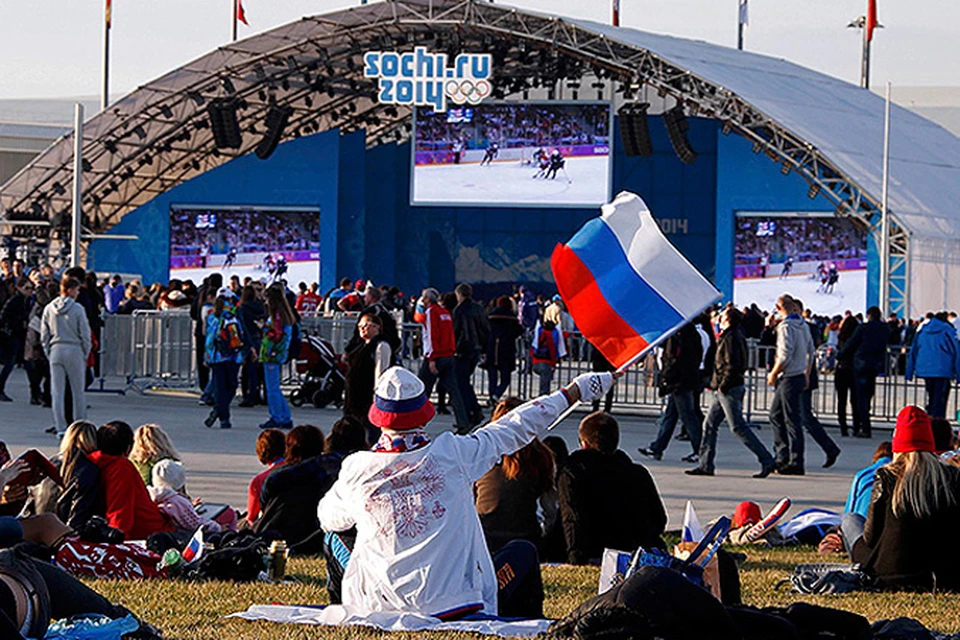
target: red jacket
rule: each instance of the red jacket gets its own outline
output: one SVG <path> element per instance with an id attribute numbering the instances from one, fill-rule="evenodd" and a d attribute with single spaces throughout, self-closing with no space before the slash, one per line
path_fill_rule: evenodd
<path id="1" fill-rule="evenodd" d="M 438 304 L 432 304 L 424 311 L 423 326 L 423 342 L 424 356 L 430 361 L 434 361 L 439 358 L 454 356 L 456 346 L 453 321 L 450 311 Z"/>
<path id="2" fill-rule="evenodd" d="M 127 540 L 142 540 L 148 538 L 151 534 L 161 532 L 171 532 L 175 530 L 167 516 L 162 513 L 151 499 L 142 478 L 134 465 L 126 457 L 105 454 L 96 450 L 87 457 L 100 469 L 101 490 L 104 494 L 106 507 L 106 520 L 110 526 L 122 530 Z"/>

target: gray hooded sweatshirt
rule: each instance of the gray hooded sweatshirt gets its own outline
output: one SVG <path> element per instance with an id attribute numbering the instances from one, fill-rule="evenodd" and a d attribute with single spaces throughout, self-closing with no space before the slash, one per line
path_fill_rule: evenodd
<path id="1" fill-rule="evenodd" d="M 60 296 L 49 303 L 43 312 L 41 326 L 41 343 L 45 354 L 49 358 L 54 347 L 74 347 L 82 350 L 85 358 L 92 348 L 91 331 L 84 308 L 69 296 Z"/>
<path id="2" fill-rule="evenodd" d="M 814 357 L 815 347 L 807 324 L 800 316 L 792 314 L 780 323 L 777 329 L 776 362 L 783 362 L 782 376 L 786 378 L 805 374 L 810 360 Z"/>

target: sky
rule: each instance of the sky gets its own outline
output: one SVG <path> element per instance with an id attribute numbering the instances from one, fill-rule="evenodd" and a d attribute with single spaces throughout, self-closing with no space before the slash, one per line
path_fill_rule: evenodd
<path id="1" fill-rule="evenodd" d="M 103 0 L 0 0 L 0 99 L 98 95 L 101 89 Z M 232 0 L 113 0 L 113 28 L 111 36 L 111 94 L 123 94 L 230 41 Z M 788 60 L 855 83 L 859 81 L 860 33 L 846 24 L 866 12 L 867 0 L 749 0 L 750 23 L 745 35 L 746 49 Z M 889 81 L 895 86 L 960 86 L 960 3 L 956 0 L 879 0 L 879 20 L 886 28 L 875 32 L 872 83 L 876 88 Z M 622 0 L 621 25 L 735 47 L 738 0 Z M 238 25 L 241 39 L 309 15 L 321 14 L 359 4 L 342 0 L 242 0 L 250 26 Z M 512 5 L 539 12 L 609 22 L 610 2 L 591 0 L 513 0 Z"/>

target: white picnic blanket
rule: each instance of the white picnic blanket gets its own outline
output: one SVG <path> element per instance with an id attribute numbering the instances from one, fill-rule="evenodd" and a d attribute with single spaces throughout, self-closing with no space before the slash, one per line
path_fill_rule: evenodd
<path id="1" fill-rule="evenodd" d="M 253 605 L 246 611 L 232 614 L 227 617 L 291 624 L 305 624 L 327 626 L 357 625 L 371 627 L 387 631 L 415 631 L 470 632 L 502 637 L 533 637 L 546 631 L 552 620 L 507 621 L 489 620 L 445 622 L 433 617 L 418 614 L 394 612 L 375 612 L 362 615 L 351 611 L 346 607 L 338 605 L 323 607 L 268 605 Z"/>

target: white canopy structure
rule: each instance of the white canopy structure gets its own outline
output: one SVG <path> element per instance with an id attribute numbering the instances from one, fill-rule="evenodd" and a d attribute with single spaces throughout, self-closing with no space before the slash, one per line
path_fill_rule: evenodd
<path id="1" fill-rule="evenodd" d="M 182 182 L 256 148 L 264 138 L 266 115 L 275 109 L 291 110 L 279 141 L 337 128 L 343 131 L 366 130 L 368 146 L 409 138 L 410 109 L 377 103 L 374 83 L 362 75 L 362 53 L 374 49 L 410 50 L 417 45 L 444 52 L 492 52 L 496 98 L 521 99 L 532 89 L 558 94 L 564 85 L 588 77 L 616 85 L 618 102 L 631 102 L 640 87 L 649 87 L 684 106 L 688 114 L 719 119 L 725 132 L 735 132 L 753 141 L 755 149 L 805 178 L 811 185 L 810 197 L 825 196 L 836 204 L 838 215 L 851 217 L 872 228 L 879 242 L 884 101 L 865 89 L 779 59 L 705 43 L 590 22 L 551 16 L 478 0 L 401 0 L 375 3 L 306 18 L 220 48 L 137 89 L 87 121 L 83 137 L 83 207 L 85 228 L 100 234 L 127 213 Z M 892 216 L 888 292 L 891 310 L 910 315 L 960 304 L 960 140 L 941 127 L 905 109 L 893 107 L 889 209 Z M 68 227 L 73 143 L 71 134 L 60 139 L 0 188 L 0 219 L 8 223 L 49 221 L 53 230 Z M 235 114 L 241 132 L 236 148 L 217 148 L 211 128 L 211 104 Z"/>

